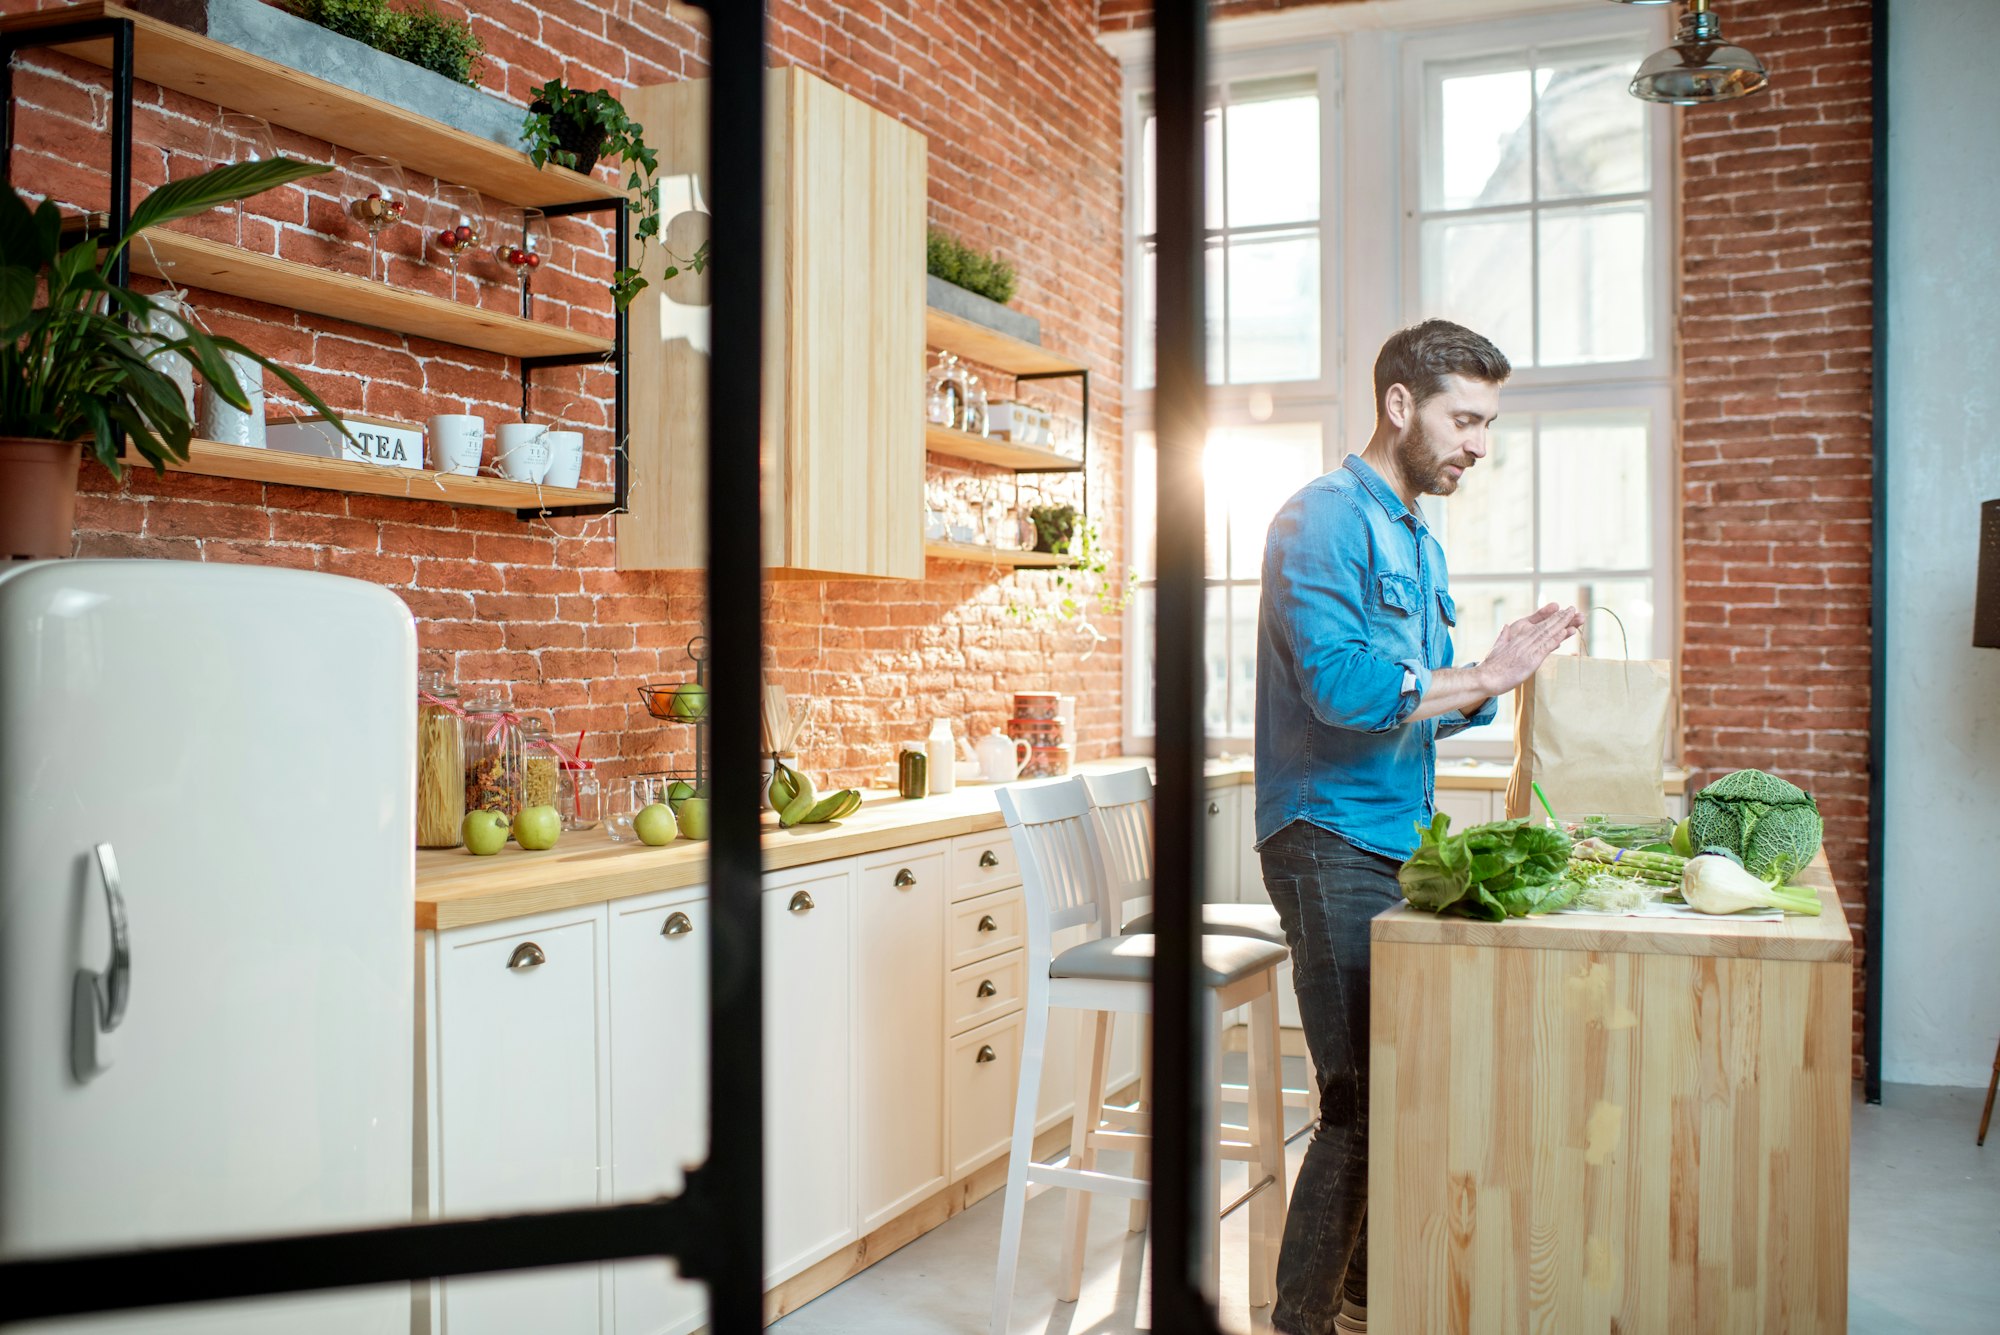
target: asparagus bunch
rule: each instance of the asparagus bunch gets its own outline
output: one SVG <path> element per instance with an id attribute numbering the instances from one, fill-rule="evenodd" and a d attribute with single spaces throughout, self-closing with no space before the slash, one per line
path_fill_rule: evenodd
<path id="1" fill-rule="evenodd" d="M 1570 852 L 1570 862 L 1579 872 L 1605 871 L 1668 887 L 1678 891 L 1687 859 L 1668 853 L 1651 853 L 1640 850 L 1619 848 L 1601 839 L 1591 838 L 1574 842 Z"/>

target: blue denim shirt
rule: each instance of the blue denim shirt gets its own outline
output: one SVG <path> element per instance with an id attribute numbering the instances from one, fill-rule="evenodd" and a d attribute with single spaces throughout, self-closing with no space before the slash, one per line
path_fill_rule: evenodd
<path id="1" fill-rule="evenodd" d="M 1255 752 L 1256 833 L 1259 844 L 1293 822 L 1303 820 L 1341 836 L 1361 849 L 1402 860 L 1417 846 L 1416 824 L 1428 822 L 1433 811 L 1436 740 L 1493 720 L 1497 704 L 1490 699 L 1470 718 L 1458 713 L 1409 723 L 1435 668 L 1452 666 L 1456 610 L 1448 590 L 1443 550 L 1422 519 L 1356 454 L 1338 469 L 1315 480 L 1285 502 L 1269 529 L 1264 556 L 1257 664 Z"/>

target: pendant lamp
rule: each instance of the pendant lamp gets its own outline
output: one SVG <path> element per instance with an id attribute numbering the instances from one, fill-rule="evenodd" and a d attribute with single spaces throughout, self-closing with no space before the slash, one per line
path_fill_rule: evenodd
<path id="1" fill-rule="evenodd" d="M 1723 41 L 1718 20 L 1707 0 L 1691 0 L 1681 17 L 1676 44 L 1645 58 L 1628 87 L 1632 95 L 1643 100 L 1676 105 L 1696 105 L 1733 100 L 1764 89 L 1769 79 L 1763 63 L 1747 49 Z M 1626 3 L 1656 3 L 1660 0 L 1622 0 Z"/>

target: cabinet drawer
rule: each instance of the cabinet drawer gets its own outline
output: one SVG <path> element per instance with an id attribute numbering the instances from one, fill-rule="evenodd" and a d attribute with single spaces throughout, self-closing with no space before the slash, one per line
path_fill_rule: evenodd
<path id="1" fill-rule="evenodd" d="M 1011 838 L 1003 828 L 986 834 L 957 836 L 951 841 L 949 889 L 952 900 L 957 900 L 1019 885 L 1021 877 Z"/>
<path id="2" fill-rule="evenodd" d="M 1017 888 L 972 898 L 953 905 L 949 936 L 948 967 L 955 968 L 1022 947 L 1025 941 L 1025 917 L 1022 891 Z"/>
<path id="3" fill-rule="evenodd" d="M 1011 1132 L 1021 1053 L 1024 1017 L 1016 1014 L 971 1031 L 953 1041 L 947 1064 L 950 1115 L 951 1177 L 955 1182 L 1006 1151 Z"/>
<path id="4" fill-rule="evenodd" d="M 1025 950 L 1014 950 L 1003 956 L 964 966 L 951 972 L 947 990 L 948 1019 L 946 1033 L 955 1035 L 1018 1009 L 1025 1003 Z"/>

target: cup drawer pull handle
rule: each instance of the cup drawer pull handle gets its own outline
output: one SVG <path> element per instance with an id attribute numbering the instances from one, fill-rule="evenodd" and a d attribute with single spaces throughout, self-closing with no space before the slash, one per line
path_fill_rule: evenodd
<path id="1" fill-rule="evenodd" d="M 976 997 L 981 998 L 989 998 L 997 995 L 997 989 L 991 979 L 986 979 L 981 981 L 976 990 Z"/>
<path id="2" fill-rule="evenodd" d="M 981 1064 L 997 1061 L 997 1055 L 991 1045 L 982 1045 L 979 1049 L 974 1061 Z"/>
<path id="3" fill-rule="evenodd" d="M 983 850 L 978 860 L 978 866 L 983 869 L 990 869 L 995 868 L 999 865 L 999 861 L 992 849 Z"/>
<path id="4" fill-rule="evenodd" d="M 984 933 L 998 931 L 997 924 L 991 914 L 986 914 L 981 916 L 976 926 L 976 931 Z"/>
<path id="5" fill-rule="evenodd" d="M 814 901 L 807 891 L 799 890 L 793 895 L 788 904 L 788 911 L 795 913 L 802 913 L 810 911 L 815 907 Z"/>
<path id="6" fill-rule="evenodd" d="M 894 880 L 894 885 L 899 888 L 908 888 L 916 885 L 917 879 L 912 871 L 907 867 L 899 870 L 896 874 Z"/>
<path id="7" fill-rule="evenodd" d="M 693 926 L 690 918 L 684 912 L 676 911 L 667 918 L 662 930 L 662 935 L 670 937 L 691 933 Z"/>
<path id="8" fill-rule="evenodd" d="M 511 953 L 507 966 L 510 970 L 523 971 L 539 967 L 547 962 L 547 956 L 543 949 L 533 941 L 520 943 Z"/>

